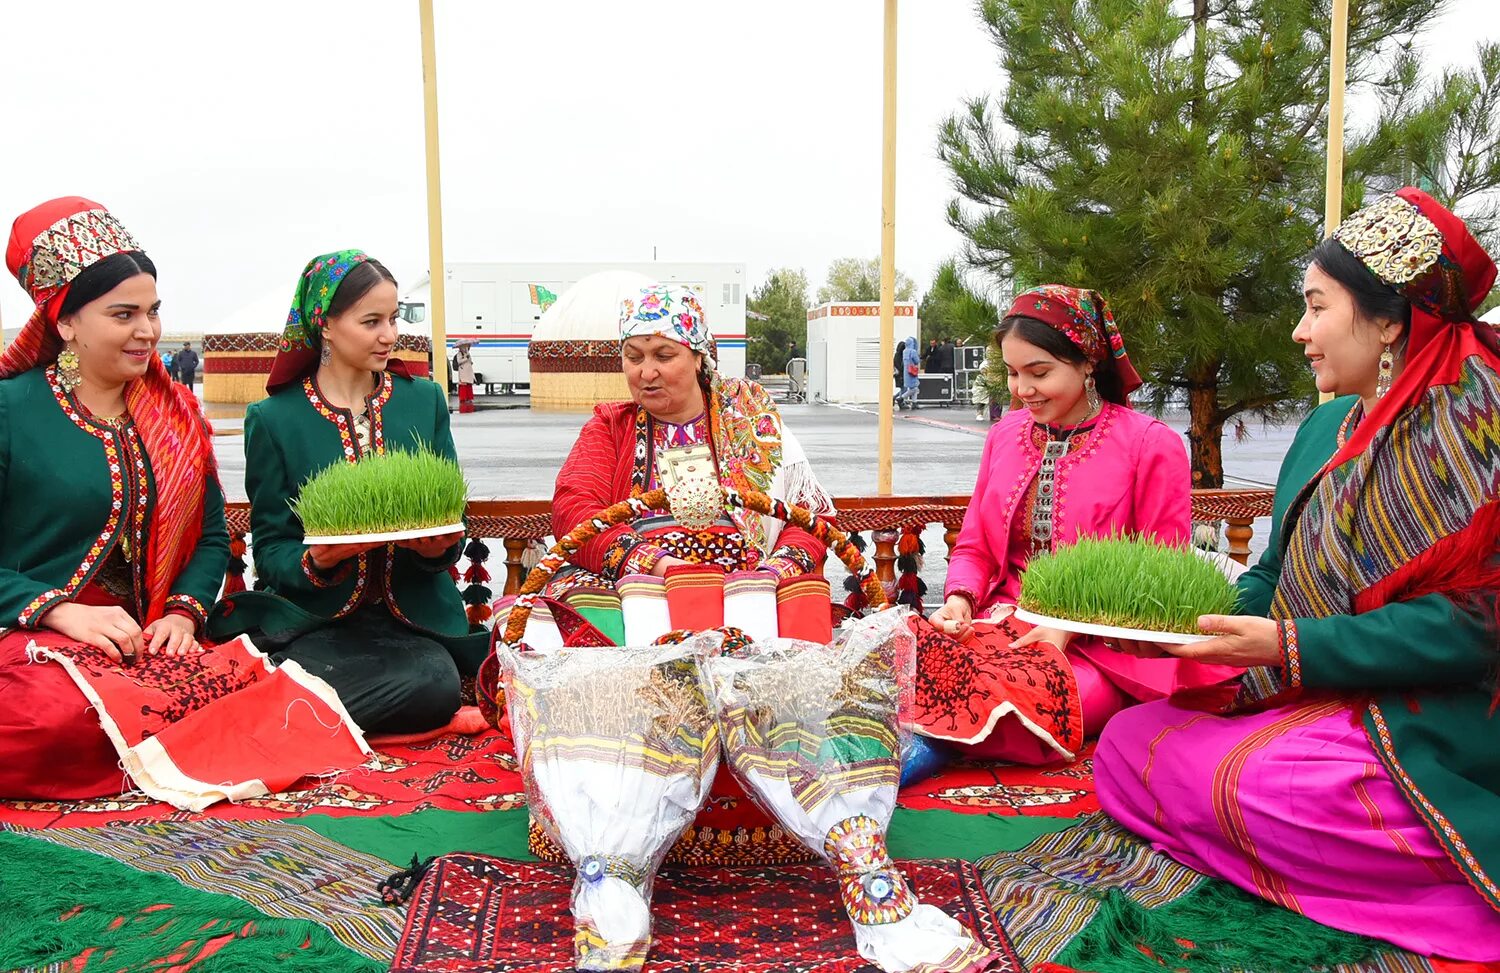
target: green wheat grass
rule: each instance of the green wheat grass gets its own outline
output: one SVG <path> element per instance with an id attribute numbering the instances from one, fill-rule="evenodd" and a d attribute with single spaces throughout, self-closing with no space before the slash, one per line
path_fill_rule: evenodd
<path id="1" fill-rule="evenodd" d="M 468 488 L 457 463 L 422 446 L 414 450 L 390 450 L 382 454 L 369 454 L 355 463 L 336 463 L 308 479 L 292 504 L 308 536 L 338 536 L 420 529 L 460 523 L 464 515 Z"/>
<path id="2" fill-rule="evenodd" d="M 1235 614 L 1238 593 L 1218 567 L 1195 554 L 1188 546 L 1166 546 L 1135 535 L 1081 539 L 1074 544 L 1031 558 L 1023 575 L 1020 608 L 1056 618 L 1120 627 L 1185 634 L 1198 634 L 1197 617 L 1203 614 Z"/>

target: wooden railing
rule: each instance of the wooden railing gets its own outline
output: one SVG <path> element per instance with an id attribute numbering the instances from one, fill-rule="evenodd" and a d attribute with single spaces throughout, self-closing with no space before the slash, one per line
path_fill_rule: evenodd
<path id="1" fill-rule="evenodd" d="M 873 546 L 872 557 L 879 577 L 888 583 L 896 580 L 897 542 L 901 531 L 935 524 L 944 527 L 944 541 L 950 556 L 970 501 L 967 495 L 944 496 L 866 497 L 835 497 L 838 525 L 848 532 L 869 533 Z M 551 537 L 551 502 L 546 500 L 470 500 L 466 518 L 469 536 L 490 542 L 498 541 L 504 552 L 505 575 L 501 594 L 515 594 L 525 577 L 525 554 L 528 546 Z M 1270 490 L 1218 490 L 1193 490 L 1192 515 L 1194 522 L 1224 523 L 1228 554 L 1240 563 L 1248 563 L 1254 519 L 1271 514 L 1273 494 Z M 225 506 L 231 538 L 244 543 L 250 532 L 248 503 L 230 503 Z"/>

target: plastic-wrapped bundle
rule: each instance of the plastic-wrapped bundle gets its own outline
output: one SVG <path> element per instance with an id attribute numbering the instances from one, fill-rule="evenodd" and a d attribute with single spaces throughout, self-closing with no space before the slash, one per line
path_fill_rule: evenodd
<path id="1" fill-rule="evenodd" d="M 911 687 L 916 646 L 903 608 L 845 622 L 830 645 L 781 639 L 759 642 L 738 655 L 709 659 L 704 663 L 713 682 L 727 757 L 744 787 L 782 826 L 833 866 L 861 956 L 888 971 L 973 971 L 987 968 L 995 959 L 960 923 L 933 906 L 922 905 L 888 854 L 885 838 L 897 796 L 905 731 L 897 715 L 903 710 L 900 687 Z"/>
<path id="2" fill-rule="evenodd" d="M 650 889 L 665 853 L 691 823 L 705 799 L 718 763 L 719 739 L 705 676 L 691 649 L 678 645 L 643 648 L 562 648 L 541 656 L 501 648 L 513 731 L 532 814 L 578 869 L 572 899 L 576 967 L 586 970 L 640 969 L 650 948 Z"/>

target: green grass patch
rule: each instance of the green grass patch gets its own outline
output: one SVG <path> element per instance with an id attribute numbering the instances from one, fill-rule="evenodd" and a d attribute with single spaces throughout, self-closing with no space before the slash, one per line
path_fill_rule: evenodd
<path id="1" fill-rule="evenodd" d="M 1134 535 L 1104 538 L 1084 538 L 1071 545 L 1031 558 L 1023 575 L 1020 607 L 1035 613 L 1082 622 L 1181 634 L 1198 634 L 1197 617 L 1203 614 L 1235 614 L 1238 593 L 1219 568 L 1185 546 L 1167 546 Z"/>
<path id="2" fill-rule="evenodd" d="M 423 446 L 413 450 L 390 450 L 383 454 L 369 454 L 355 463 L 336 463 L 315 475 L 302 485 L 299 497 L 291 502 L 308 536 L 341 536 L 438 527 L 462 522 L 468 490 L 459 465 Z"/>

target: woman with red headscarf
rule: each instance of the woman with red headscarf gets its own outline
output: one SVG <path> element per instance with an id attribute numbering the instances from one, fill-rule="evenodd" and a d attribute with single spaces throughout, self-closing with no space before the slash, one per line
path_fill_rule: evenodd
<path id="1" fill-rule="evenodd" d="M 1500 719 L 1496 681 L 1500 579 L 1500 341 L 1472 315 L 1495 281 L 1496 266 L 1458 218 L 1422 191 L 1406 188 L 1356 213 L 1314 250 L 1304 283 L 1306 311 L 1291 337 L 1305 348 L 1321 391 L 1340 396 L 1309 415 L 1286 456 L 1278 483 L 1270 545 L 1258 564 L 1239 580 L 1241 616 L 1204 616 L 1199 626 L 1220 637 L 1190 646 L 1139 647 L 1205 662 L 1248 667 L 1232 703 L 1214 707 L 1204 693 L 1135 708 L 1110 722 L 1094 762 L 1104 810 L 1177 860 L 1329 926 L 1384 939 L 1420 953 L 1470 961 L 1500 961 Z"/>
<path id="2" fill-rule="evenodd" d="M 127 780 L 154 797 L 194 810 L 220 799 L 254 796 L 313 772 L 358 764 L 368 750 L 356 735 L 335 725 L 344 718 L 330 689 L 298 670 L 274 670 L 246 643 L 206 648 L 198 642 L 230 557 L 224 509 L 209 433 L 190 389 L 174 383 L 156 353 L 160 327 L 155 267 L 121 223 L 100 204 L 72 196 L 47 202 L 16 219 L 7 250 L 6 265 L 36 302 L 36 311 L 0 362 L 0 555 L 0 797 L 62 799 L 118 794 Z M 295 751 L 289 744 L 315 720 L 323 732 L 316 742 Z"/>
<path id="3" fill-rule="evenodd" d="M 1231 678 L 1237 671 L 1174 660 L 1140 660 L 1093 639 L 1054 629 L 1033 629 L 1010 616 L 1029 557 L 1084 538 L 1123 532 L 1148 535 L 1168 544 L 1186 544 L 1190 531 L 1190 476 L 1182 438 L 1163 423 L 1131 410 L 1127 398 L 1141 383 L 1126 354 L 1121 334 L 1103 299 L 1093 291 L 1049 284 L 1018 295 L 996 333 L 1012 397 L 1022 405 L 991 427 L 970 505 L 950 560 L 943 605 L 925 622 L 918 622 L 917 729 L 923 736 L 956 744 L 969 756 L 1031 764 L 1072 759 L 1113 714 L 1133 701 L 1162 698 L 1177 689 Z"/>

